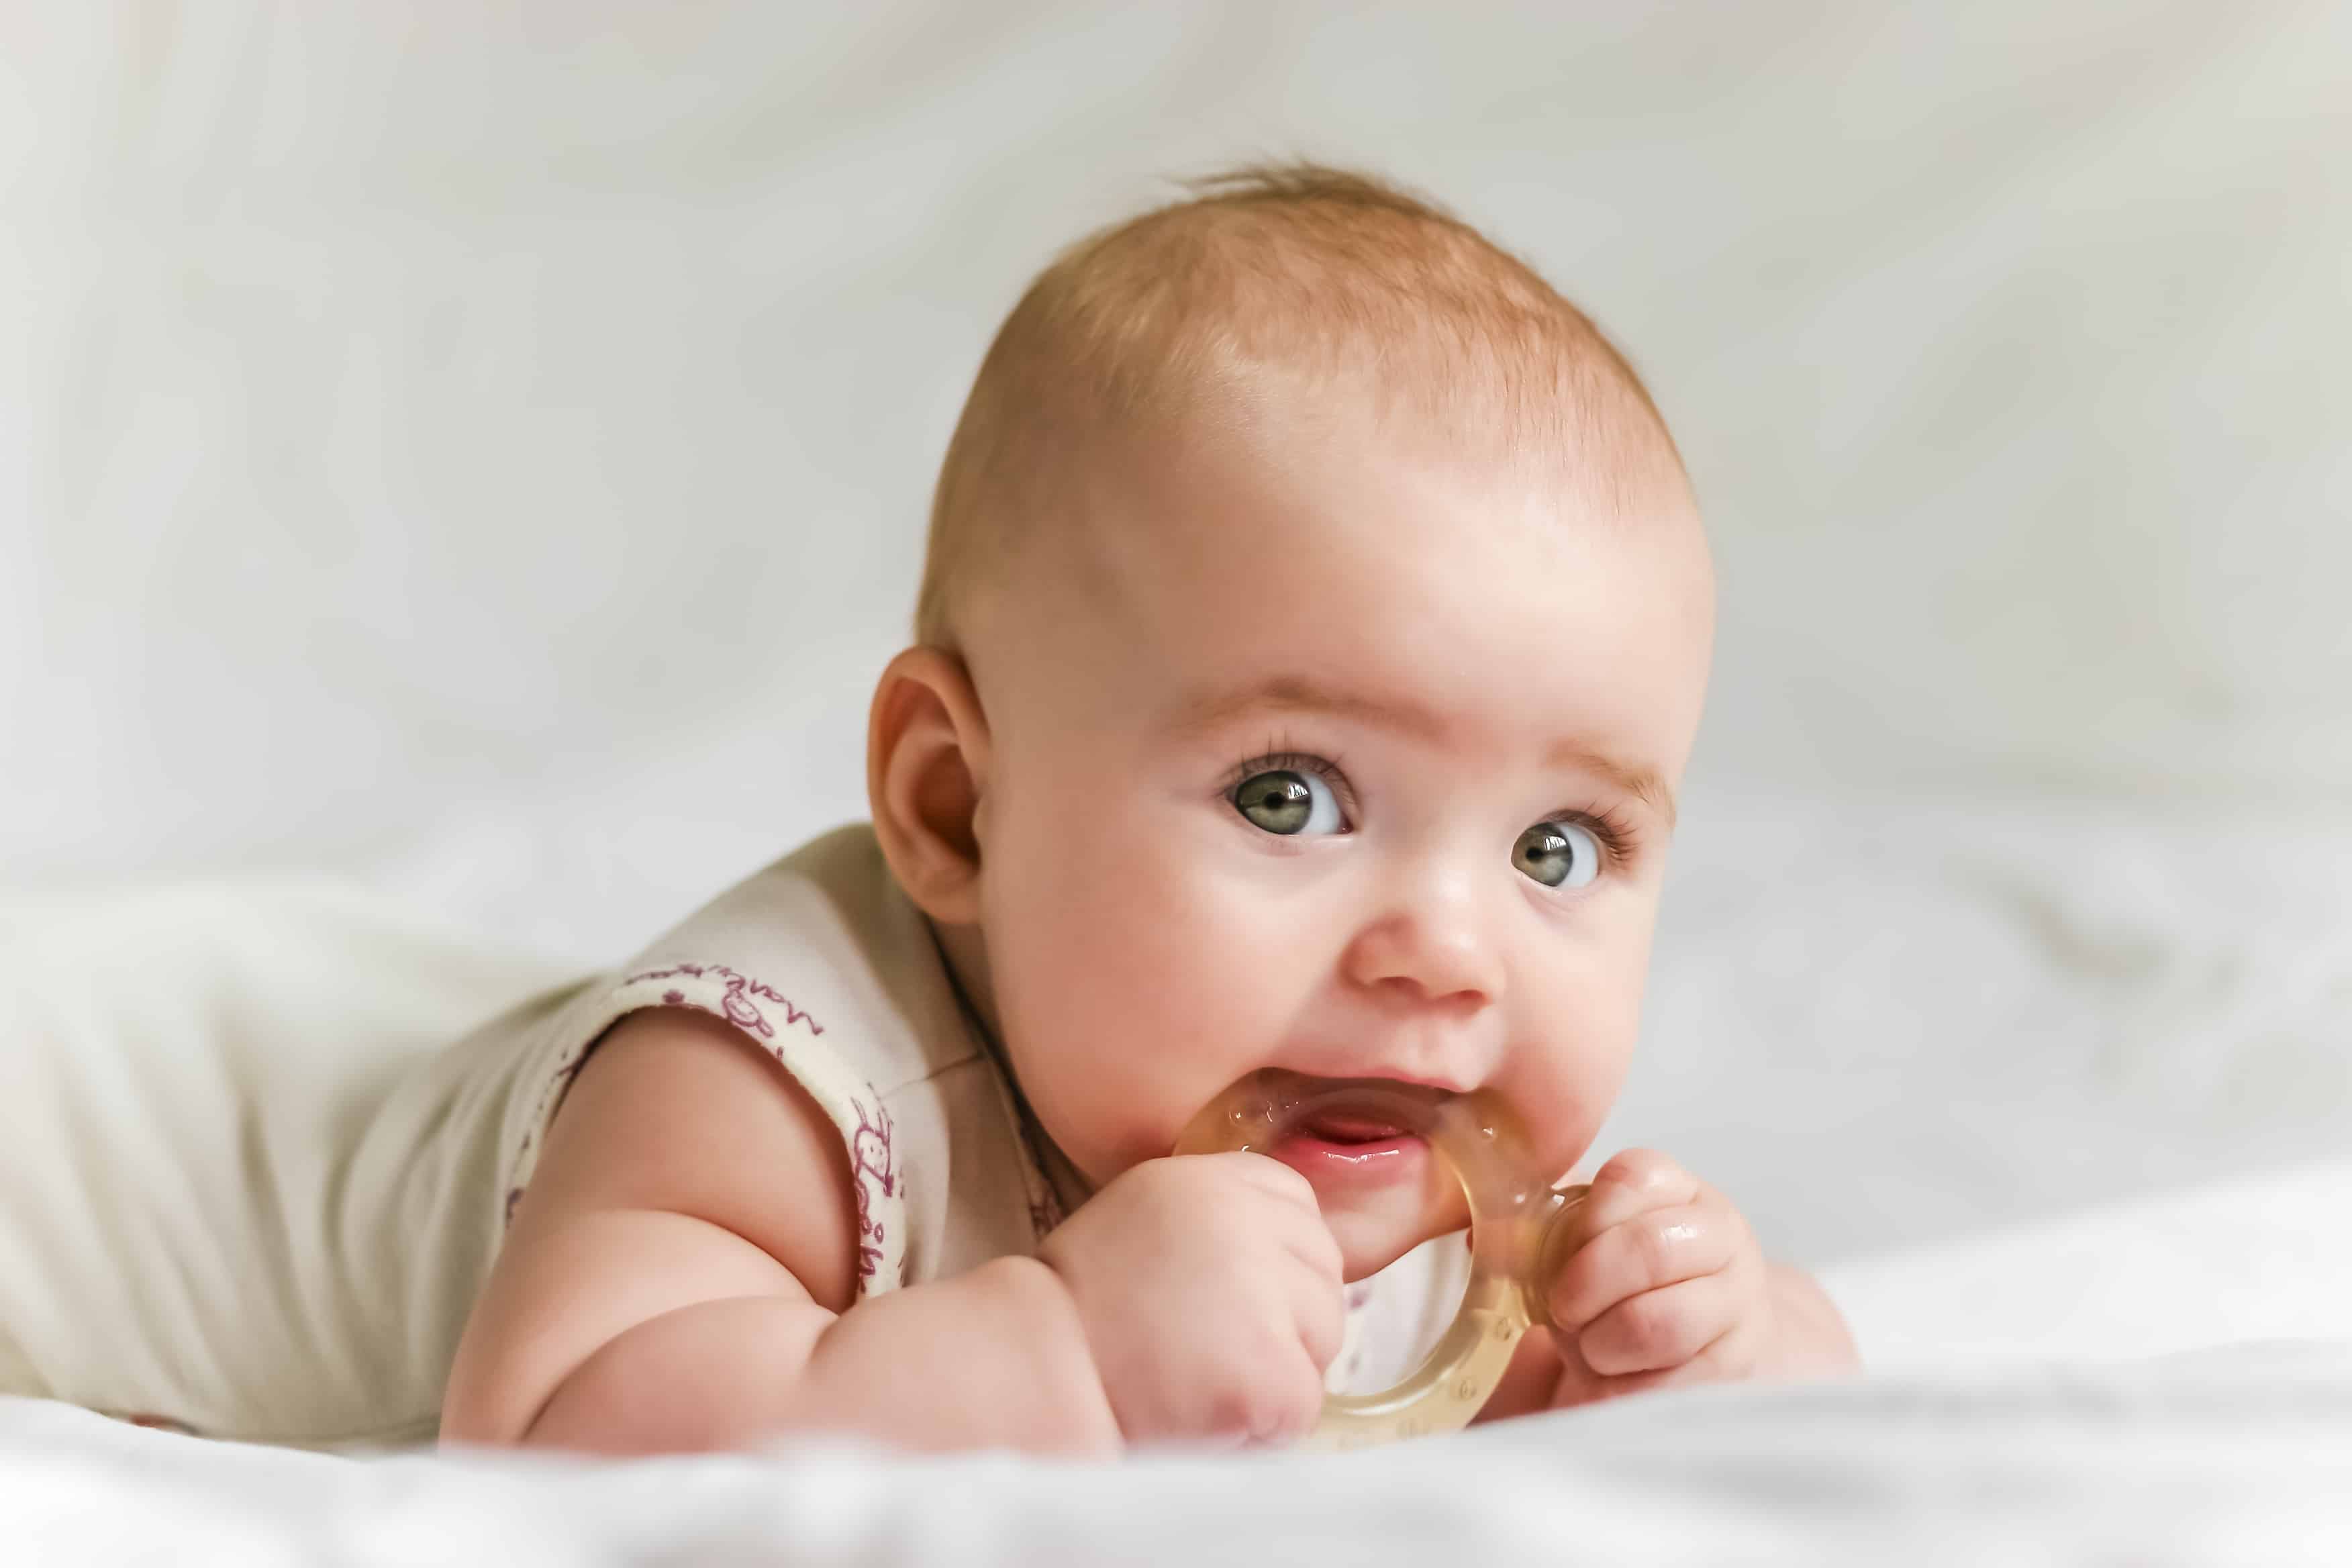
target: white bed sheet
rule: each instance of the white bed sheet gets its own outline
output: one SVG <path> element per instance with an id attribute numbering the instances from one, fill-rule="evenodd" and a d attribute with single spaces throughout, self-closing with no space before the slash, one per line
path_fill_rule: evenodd
<path id="1" fill-rule="evenodd" d="M 1823 1270 L 1821 1277 L 1853 1324 L 1866 1364 L 1874 1369 L 1916 1371 L 2023 1361 L 2095 1365 L 2254 1342 L 2352 1339 L 2352 1161 L 2331 1161 L 2238 1175 L 2128 1202 L 2100 1205 L 2038 1222 L 1844 1262 Z"/>
<path id="2" fill-rule="evenodd" d="M 923 1461 L 840 1448 L 614 1465 L 495 1457 L 409 1457 L 362 1461 L 215 1444 L 131 1428 L 58 1405 L 0 1401 L 0 1512 L 30 1560 L 62 1564 L 149 1561 L 264 1568 L 275 1563 L 903 1563 L 929 1568 L 1110 1563 L 2338 1563 L 2352 1556 L 2352 1345 L 2276 1343 L 2098 1370 L 2012 1369 L 1997 1375 L 1917 1374 L 1813 1388 L 1699 1390 L 1528 1420 L 1473 1434 L 1340 1458 L 1167 1456 L 1087 1468 L 989 1456 Z"/>

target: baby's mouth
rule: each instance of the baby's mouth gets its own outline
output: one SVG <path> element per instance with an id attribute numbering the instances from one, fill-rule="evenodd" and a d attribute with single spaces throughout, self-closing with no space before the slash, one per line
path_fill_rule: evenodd
<path id="1" fill-rule="evenodd" d="M 1429 1151 L 1423 1137 L 1376 1114 L 1336 1109 L 1312 1111 L 1297 1119 L 1265 1152 L 1298 1171 L 1319 1187 L 1329 1182 L 1349 1189 L 1368 1182 L 1381 1185 L 1410 1177 L 1418 1179 Z"/>
<path id="2" fill-rule="evenodd" d="M 1394 1140 L 1407 1135 L 1404 1129 L 1392 1122 L 1364 1114 L 1337 1110 L 1316 1112 L 1300 1120 L 1297 1131 L 1339 1147 L 1374 1143 Z"/>
<path id="3" fill-rule="evenodd" d="M 1241 1079 L 1204 1107 L 1177 1140 L 1177 1152 L 1195 1155 L 1248 1149 L 1290 1167 L 1311 1184 L 1323 1218 L 1342 1248 L 1349 1279 L 1377 1272 L 1423 1241 L 1463 1226 L 1463 1189 L 1429 1139 L 1452 1124 L 1448 1106 L 1460 1096 L 1430 1085 L 1381 1078 L 1323 1079 L 1269 1068 Z"/>

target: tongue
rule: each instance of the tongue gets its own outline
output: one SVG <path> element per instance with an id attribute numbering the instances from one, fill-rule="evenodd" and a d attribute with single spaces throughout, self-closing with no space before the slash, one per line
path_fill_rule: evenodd
<path id="1" fill-rule="evenodd" d="M 1402 1129 L 1372 1117 L 1334 1111 L 1319 1113 L 1306 1121 L 1301 1130 L 1325 1141 L 1337 1143 L 1370 1142 L 1395 1138 L 1402 1134 Z"/>

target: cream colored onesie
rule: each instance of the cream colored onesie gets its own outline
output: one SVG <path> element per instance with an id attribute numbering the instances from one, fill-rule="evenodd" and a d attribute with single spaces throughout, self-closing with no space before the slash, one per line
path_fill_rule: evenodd
<path id="1" fill-rule="evenodd" d="M 213 1436 L 324 1447 L 429 1440 L 454 1349 L 567 1083 L 613 1022 L 643 1006 L 688 1006 L 726 1019 L 789 1069 L 838 1127 L 857 1185 L 860 1295 L 957 1274 L 998 1255 L 1027 1252 L 1086 1193 L 1074 1170 L 1037 1131 L 959 1001 L 925 921 L 891 880 L 869 827 L 828 834 L 726 892 L 620 967 L 570 984 L 330 890 L 184 890 L 128 896 L 0 899 L 0 1393 L 51 1397 Z M 1349 1335 L 1334 1380 L 1383 1379 L 1433 1333 L 1450 1270 L 1402 1266 L 1350 1293 Z"/>

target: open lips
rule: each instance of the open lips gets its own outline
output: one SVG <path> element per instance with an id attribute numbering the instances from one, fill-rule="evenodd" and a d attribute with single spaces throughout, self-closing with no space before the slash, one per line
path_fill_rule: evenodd
<path id="1" fill-rule="evenodd" d="M 1395 1123 L 1371 1116 L 1337 1109 L 1313 1112 L 1294 1123 L 1293 1133 L 1341 1146 L 1387 1142 L 1407 1136 L 1406 1131 Z"/>

